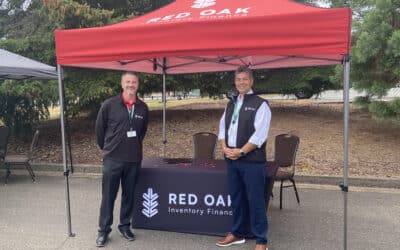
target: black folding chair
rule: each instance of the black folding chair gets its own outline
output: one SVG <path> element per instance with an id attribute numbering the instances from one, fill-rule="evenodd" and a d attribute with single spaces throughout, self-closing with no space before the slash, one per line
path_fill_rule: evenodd
<path id="1" fill-rule="evenodd" d="M 13 155 L 8 154 L 6 155 L 4 160 L 6 167 L 6 173 L 5 184 L 7 184 L 8 180 L 9 177 L 11 173 L 10 168 L 11 165 L 24 165 L 29 173 L 31 177 L 33 182 L 35 182 L 35 176 L 31 166 L 30 163 L 33 157 L 33 153 L 34 149 L 37 145 L 39 136 L 39 130 L 37 130 L 34 134 L 30 148 L 30 150 L 25 154 L 11 154 Z"/>

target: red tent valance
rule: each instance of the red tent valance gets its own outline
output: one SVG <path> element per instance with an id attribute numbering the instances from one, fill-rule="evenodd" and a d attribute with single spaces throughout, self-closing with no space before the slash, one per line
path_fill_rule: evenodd
<path id="1" fill-rule="evenodd" d="M 337 64 L 343 60 L 343 55 L 349 54 L 351 21 L 351 10 L 347 8 L 328 9 L 306 6 L 287 0 L 178 0 L 154 12 L 116 24 L 103 27 L 55 31 L 57 62 L 61 65 L 69 66 L 132 70 L 151 73 L 180 73 L 235 70 L 239 65 L 247 64 L 255 68 L 269 68 Z"/>

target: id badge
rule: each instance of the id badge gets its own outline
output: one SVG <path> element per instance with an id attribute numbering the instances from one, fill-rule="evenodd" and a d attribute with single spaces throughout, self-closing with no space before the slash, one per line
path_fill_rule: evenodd
<path id="1" fill-rule="evenodd" d="M 129 131 L 127 132 L 127 136 L 128 138 L 132 137 L 136 137 L 137 136 L 136 131 Z"/>

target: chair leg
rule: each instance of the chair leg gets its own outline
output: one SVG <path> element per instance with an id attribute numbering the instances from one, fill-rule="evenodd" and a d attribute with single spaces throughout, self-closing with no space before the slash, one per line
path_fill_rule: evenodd
<path id="1" fill-rule="evenodd" d="M 283 180 L 281 180 L 280 191 L 280 209 L 282 209 L 282 200 L 283 196 L 282 198 L 283 194 Z"/>
<path id="2" fill-rule="evenodd" d="M 35 182 L 35 176 L 33 171 L 29 163 L 28 163 L 24 166 L 26 166 L 26 168 L 30 175 L 32 179 L 32 182 Z"/>
<path id="3" fill-rule="evenodd" d="M 6 163 L 6 171 L 5 184 L 9 183 L 8 182 L 8 179 L 11 173 L 10 169 L 10 165 Z"/>
<path id="4" fill-rule="evenodd" d="M 300 204 L 299 196 L 297 190 L 294 179 L 292 178 L 290 178 L 291 183 L 292 182 L 294 189 L 296 197 L 298 204 Z"/>

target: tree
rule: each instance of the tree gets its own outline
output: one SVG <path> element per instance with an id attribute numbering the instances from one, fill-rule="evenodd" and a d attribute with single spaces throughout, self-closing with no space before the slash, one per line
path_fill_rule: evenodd
<path id="1" fill-rule="evenodd" d="M 132 17 L 132 13 L 144 13 L 167 4 L 172 1 L 127 1 L 91 0 L 83 1 L 61 0 L 34 0 L 30 1 L 18 0 L 1 1 L 0 18 L 0 47 L 54 66 L 56 63 L 53 33 L 55 29 L 64 29 L 83 28 L 108 25 Z M 31 81 L 20 82 L 14 81 L 0 81 L 0 98 L 2 104 L 0 118 L 14 129 L 13 132 L 22 136 L 31 132 L 33 126 L 37 126 L 40 120 L 48 117 L 48 106 L 57 101 L 54 97 L 58 95 L 56 81 L 51 81 L 41 84 Z M 120 74 L 114 71 L 65 68 L 64 73 L 64 83 L 66 87 L 67 106 L 71 115 L 76 115 L 82 112 L 96 113 L 100 103 L 109 96 L 120 92 L 119 78 Z M 152 92 L 161 88 L 160 77 L 142 74 L 141 78 L 147 83 L 144 91 Z M 170 88 L 180 88 L 178 82 L 174 80 L 168 84 Z M 39 94 L 40 91 L 47 94 Z"/>
<path id="2" fill-rule="evenodd" d="M 43 6 L 41 10 L 43 14 L 49 18 L 48 23 L 53 24 L 53 29 L 50 30 L 52 33 L 54 28 L 63 29 L 86 28 L 107 25 L 118 21 L 121 19 L 117 18 L 113 19 L 113 11 L 98 9 L 90 7 L 89 5 L 85 3 L 81 4 L 77 2 L 70 0 L 42 0 Z"/>
<path id="3" fill-rule="evenodd" d="M 259 82 L 255 87 L 256 92 L 263 93 L 280 93 L 288 95 L 293 93 L 298 99 L 310 98 L 314 95 L 319 93 L 327 89 L 336 89 L 340 87 L 340 85 L 335 83 L 330 80 L 330 76 L 334 74 L 335 70 L 334 66 L 323 66 L 319 67 L 292 68 L 274 69 L 257 71 L 255 75 Z"/>
<path id="4" fill-rule="evenodd" d="M 23 1 L 7 1 L 5 5 L 3 4 L 6 8 L 0 11 L 0 21 L 2 25 L 0 29 L 0 34 L 2 38 L 0 41 L 0 47 L 42 62 L 54 65 L 55 59 L 54 53 L 50 52 L 54 49 L 54 43 L 52 37 L 49 33 L 43 33 L 43 28 L 42 22 L 46 23 L 45 19 L 39 15 L 39 1 L 32 1 L 29 7 L 25 6 Z M 28 138 L 32 131 L 38 124 L 41 119 L 49 118 L 48 108 L 55 100 L 57 89 L 57 85 L 55 81 L 16 81 L 8 80 L 6 81 L 0 81 L 0 118 L 3 122 L 11 127 L 13 133 L 24 138 Z M 42 35 L 35 35 L 40 32 Z"/>
<path id="5" fill-rule="evenodd" d="M 53 65 L 56 63 L 55 57 L 53 32 L 55 28 L 75 28 L 107 25 L 117 19 L 112 19 L 113 11 L 92 9 L 86 4 L 81 5 L 73 1 L 49 0 L 37 1 L 33 0 L 27 9 L 20 8 L 22 1 L 10 1 L 5 12 L 0 12 L 1 16 L 0 20 L 7 24 L 1 31 L 4 39 L 0 41 L 0 47 L 42 62 Z M 56 81 L 50 81 L 46 83 L 31 81 L 2 81 L 0 85 L 0 92 L 2 104 L 0 118 L 13 129 L 14 134 L 22 136 L 31 133 L 32 128 L 37 125 L 40 120 L 48 117 L 48 107 L 56 101 L 58 94 Z M 103 97 L 113 91 L 109 80 L 110 72 L 99 73 L 94 71 L 82 73 L 83 70 L 69 69 L 65 71 L 66 81 L 66 93 L 71 105 L 72 114 L 76 114 L 79 107 L 85 110 L 93 108 L 94 104 L 98 105 Z M 37 16 L 39 21 L 31 23 Z M 28 23 L 30 28 L 24 28 Z M 75 78 L 69 77 L 71 74 Z M 77 79 L 82 81 L 77 83 Z M 114 89 L 118 88 L 117 84 Z"/>
<path id="6" fill-rule="evenodd" d="M 49 114 L 48 107 L 57 100 L 57 95 L 55 95 L 58 86 L 51 81 L 19 81 L 19 82 L 8 80 L 0 84 L 0 117 L 6 125 L 12 128 L 13 133 L 21 137 L 26 139 L 30 138 L 31 133 L 33 129 L 38 126 L 40 120 L 48 118 Z"/>
<path id="7" fill-rule="evenodd" d="M 107 10 L 113 10 L 115 17 L 121 16 L 125 17 L 136 16 L 142 15 L 149 12 L 160 8 L 174 1 L 172 0 L 143 0 L 139 1 L 131 0 L 77 0 L 78 3 L 83 4 L 88 4 L 92 8 Z"/>
<path id="8" fill-rule="evenodd" d="M 141 1 L 131 1 L 132 10 L 135 15 L 142 15 L 149 12 L 153 11 L 162 7 L 168 4 L 173 2 L 173 0 L 143 0 Z"/>
<path id="9" fill-rule="evenodd" d="M 351 78 L 353 86 L 357 89 L 366 91 L 368 95 L 364 102 L 375 117 L 389 119 L 393 119 L 400 123 L 400 116 L 399 99 L 392 102 L 377 102 L 372 100 L 372 97 L 381 97 L 387 93 L 388 89 L 396 86 L 400 81 L 400 0 L 377 0 L 364 7 L 362 18 L 354 23 L 354 40 L 351 64 L 352 65 Z"/>
<path id="10" fill-rule="evenodd" d="M 351 73 L 350 82 L 355 89 L 366 91 L 367 96 L 359 98 L 355 102 L 367 108 L 376 118 L 391 120 L 400 123 L 400 102 L 398 99 L 391 102 L 376 101 L 376 99 L 386 94 L 389 89 L 397 85 L 400 81 L 400 0 L 323 0 L 325 4 L 332 7 L 351 7 L 353 14 L 352 39 L 351 60 Z M 343 70 L 341 65 L 335 68 L 336 73 L 329 78 L 338 85 L 343 80 Z"/>
<path id="11" fill-rule="evenodd" d="M 198 74 L 195 76 L 197 80 L 197 84 L 202 94 L 203 95 L 207 94 L 210 97 L 215 97 L 213 98 L 219 97 L 219 98 L 223 96 L 223 94 L 234 88 L 234 76 L 233 72 L 217 72 L 215 73 L 206 73 Z"/>

